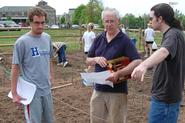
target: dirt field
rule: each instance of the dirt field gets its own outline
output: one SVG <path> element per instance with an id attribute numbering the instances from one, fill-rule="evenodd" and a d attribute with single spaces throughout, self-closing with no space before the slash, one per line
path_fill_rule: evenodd
<path id="1" fill-rule="evenodd" d="M 63 87 L 52 90 L 54 102 L 54 107 L 55 113 L 56 123 L 89 123 L 89 103 L 93 88 L 84 86 L 81 82 L 80 74 L 78 73 L 82 72 L 85 67 L 84 62 L 84 58 L 83 53 L 75 53 L 67 56 L 70 64 L 65 68 L 61 66 L 56 66 L 56 60 L 53 61 L 55 65 L 55 80 L 53 84 L 53 87 L 69 84 L 68 86 Z M 151 81 L 151 77 L 154 70 L 149 70 L 145 78 L 145 82 L 141 83 L 129 80 L 129 84 L 128 107 L 128 123 L 147 123 L 147 116 L 149 109 L 150 97 Z M 19 107 L 11 102 L 7 95 L 10 89 L 10 82 L 8 78 L 6 78 L 5 74 L 2 67 L 0 69 L 0 123 L 24 123 L 24 117 L 22 107 Z M 10 69 L 11 55 L 5 55 L 5 61 L 0 62 L 1 66 L 2 66 Z M 185 107 L 182 107 L 180 113 L 179 123 L 185 123 Z"/>

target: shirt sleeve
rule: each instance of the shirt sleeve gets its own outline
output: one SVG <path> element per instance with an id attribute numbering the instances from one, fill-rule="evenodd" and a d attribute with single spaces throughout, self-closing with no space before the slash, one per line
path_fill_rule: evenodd
<path id="1" fill-rule="evenodd" d="M 13 53 L 12 64 L 21 64 L 23 60 L 23 57 L 25 52 L 23 51 L 25 51 L 24 48 L 25 50 L 24 43 L 20 40 L 18 39 L 15 44 L 14 47 Z"/>
<path id="2" fill-rule="evenodd" d="M 175 35 L 167 35 L 163 41 L 161 47 L 163 47 L 167 49 L 169 53 L 169 56 L 167 58 L 169 59 L 173 59 L 175 56 L 177 49 L 177 36 Z"/>
<path id="3" fill-rule="evenodd" d="M 140 57 L 138 53 L 136 48 L 130 39 L 126 40 L 128 41 L 125 51 L 127 57 L 128 56 L 131 61 L 135 60 L 136 59 L 140 59 Z"/>

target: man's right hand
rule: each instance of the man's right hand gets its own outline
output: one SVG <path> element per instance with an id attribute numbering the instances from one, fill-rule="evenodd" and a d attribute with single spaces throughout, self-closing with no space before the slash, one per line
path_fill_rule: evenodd
<path id="1" fill-rule="evenodd" d="M 13 98 L 13 102 L 16 103 L 22 103 L 19 101 L 23 100 L 27 100 L 24 98 L 23 98 L 17 94 L 12 94 Z"/>
<path id="2" fill-rule="evenodd" d="M 104 68 L 105 67 L 107 66 L 107 60 L 103 57 L 95 57 L 95 62 L 100 65 L 100 66 Z"/>

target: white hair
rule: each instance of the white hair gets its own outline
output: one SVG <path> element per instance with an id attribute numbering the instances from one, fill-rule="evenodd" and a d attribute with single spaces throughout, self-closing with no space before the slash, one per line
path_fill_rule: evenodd
<path id="1" fill-rule="evenodd" d="M 113 15 L 116 15 L 114 16 L 118 19 L 120 19 L 120 15 L 118 11 L 119 10 L 117 10 L 114 8 L 112 8 L 106 7 L 102 12 L 101 16 L 103 21 L 105 14 L 110 13 Z"/>

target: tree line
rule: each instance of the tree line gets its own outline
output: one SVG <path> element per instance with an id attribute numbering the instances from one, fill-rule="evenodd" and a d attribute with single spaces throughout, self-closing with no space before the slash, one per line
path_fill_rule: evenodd
<path id="1" fill-rule="evenodd" d="M 104 7 L 102 1 L 100 0 L 89 0 L 88 4 L 86 5 L 82 4 L 76 8 L 73 15 L 72 16 L 72 23 L 75 24 L 81 25 L 82 24 L 86 24 L 90 22 L 92 22 L 101 26 L 102 27 L 103 27 L 101 19 L 101 13 Z M 149 14 L 144 14 L 141 16 L 137 17 L 133 14 L 129 13 L 127 14 L 120 19 L 121 23 L 125 25 L 126 28 L 136 29 L 141 28 L 143 29 L 147 27 L 147 23 L 149 22 Z M 175 10 L 175 14 L 176 18 L 180 20 L 183 26 L 184 28 L 185 26 L 185 15 L 179 11 L 177 10 Z M 65 19 L 63 16 L 61 19 L 61 23 L 65 23 Z"/>

